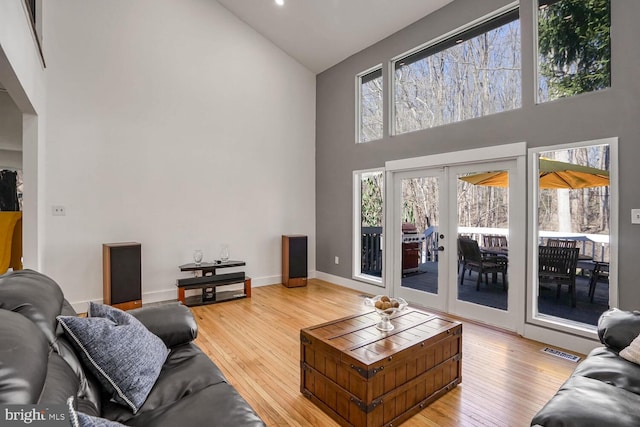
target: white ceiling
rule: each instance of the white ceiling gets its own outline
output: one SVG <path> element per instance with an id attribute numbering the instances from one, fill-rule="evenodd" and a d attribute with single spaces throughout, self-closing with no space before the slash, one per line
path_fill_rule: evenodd
<path id="1" fill-rule="evenodd" d="M 284 0 L 284 6 L 278 6 L 274 0 L 216 0 L 239 18 L 315 73 L 319 73 L 440 8 L 454 0 Z"/>

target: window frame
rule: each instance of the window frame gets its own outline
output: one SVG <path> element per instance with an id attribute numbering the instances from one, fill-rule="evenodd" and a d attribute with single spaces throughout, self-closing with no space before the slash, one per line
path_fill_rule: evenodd
<path id="1" fill-rule="evenodd" d="M 584 324 L 538 312 L 538 241 L 539 237 L 538 218 L 539 189 L 538 184 L 538 155 L 542 152 L 567 150 L 575 148 L 606 144 L 610 146 L 609 174 L 610 182 L 610 259 L 609 282 L 609 304 L 611 308 L 618 307 L 619 301 L 617 276 L 618 266 L 619 201 L 618 184 L 619 180 L 618 143 L 618 137 L 613 137 L 594 140 L 587 140 L 570 143 L 537 147 L 528 149 L 528 161 L 529 167 L 527 179 L 528 183 L 528 213 L 529 217 L 527 234 L 530 239 L 529 243 L 527 293 L 526 323 L 530 325 L 544 328 L 556 332 L 569 334 L 573 336 L 597 340 L 597 328 L 588 326 Z M 533 335 L 527 336 L 536 339 Z"/>
<path id="2" fill-rule="evenodd" d="M 490 31 L 491 24 L 498 22 L 502 22 L 505 18 L 513 14 L 517 14 L 519 19 L 521 18 L 520 14 L 519 1 L 514 1 L 492 12 L 433 39 L 392 58 L 389 64 L 389 74 L 390 78 L 389 91 L 389 134 L 392 136 L 401 135 L 408 132 L 398 133 L 396 126 L 396 111 L 395 104 L 396 90 L 395 71 L 400 63 L 409 58 L 413 58 L 421 57 L 415 61 L 442 51 L 457 44 L 456 41 L 462 38 L 472 38 L 485 32 Z M 442 125 L 449 125 L 460 122 L 453 122 Z M 521 37 L 521 53 L 522 51 L 522 35 Z M 520 89 L 522 92 L 522 84 Z"/>
<path id="3" fill-rule="evenodd" d="M 385 168 L 372 168 L 374 169 L 358 170 L 353 171 L 353 227 L 352 246 L 353 250 L 352 255 L 353 262 L 352 271 L 352 279 L 381 287 L 385 287 L 383 282 L 385 268 L 384 249 L 384 232 L 386 199 L 386 172 Z M 381 277 L 374 276 L 362 273 L 361 268 L 361 257 L 362 249 L 361 240 L 362 218 L 362 195 L 361 186 L 363 176 L 369 174 L 375 173 L 381 173 L 383 182 L 382 201 L 382 209 L 381 207 L 383 235 L 381 239 L 381 247 L 383 251 L 382 260 L 382 272 Z"/>
<path id="4" fill-rule="evenodd" d="M 355 140 L 356 144 L 365 143 L 382 140 L 385 135 L 384 128 L 385 116 L 384 109 L 385 93 L 383 89 L 382 94 L 382 103 L 381 107 L 382 111 L 382 123 L 383 127 L 381 137 L 368 141 L 361 140 L 362 134 L 362 85 L 367 82 L 363 79 L 379 72 L 384 84 L 383 64 L 381 63 L 355 75 L 355 97 L 356 95 L 355 104 Z M 373 80 L 378 77 L 374 77 L 366 81 Z"/>
<path id="5" fill-rule="evenodd" d="M 567 96 L 545 100 L 542 100 L 540 94 L 540 72 L 541 68 L 539 48 L 539 10 L 542 2 L 548 6 L 561 2 L 562 0 L 535 0 L 532 2 L 533 12 L 533 53 L 534 57 L 533 59 L 534 65 L 533 69 L 534 73 L 534 95 L 535 105 L 540 105 L 587 94 L 596 93 L 610 89 L 613 85 L 613 69 L 610 70 L 609 79 L 609 86 L 593 91 L 582 92 L 571 96 Z M 613 40 L 613 36 L 611 22 L 611 10 L 610 8 L 609 25 L 610 61 L 613 54 L 611 45 Z M 609 0 L 610 7 L 611 9 L 611 1 Z"/>

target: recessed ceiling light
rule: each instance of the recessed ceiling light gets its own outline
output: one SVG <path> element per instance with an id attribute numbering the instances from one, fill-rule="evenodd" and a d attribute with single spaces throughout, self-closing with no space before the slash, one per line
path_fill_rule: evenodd
<path id="1" fill-rule="evenodd" d="M 284 4 L 284 0 L 275 0 L 275 3 L 280 6 L 283 6 Z"/>

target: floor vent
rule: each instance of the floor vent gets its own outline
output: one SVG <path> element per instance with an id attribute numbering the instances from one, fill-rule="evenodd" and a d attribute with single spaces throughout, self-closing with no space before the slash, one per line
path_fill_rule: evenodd
<path id="1" fill-rule="evenodd" d="M 575 363 L 579 362 L 581 358 L 577 356 L 568 353 L 555 349 L 547 347 L 544 348 L 540 350 L 543 352 L 566 360 L 568 360 Z"/>

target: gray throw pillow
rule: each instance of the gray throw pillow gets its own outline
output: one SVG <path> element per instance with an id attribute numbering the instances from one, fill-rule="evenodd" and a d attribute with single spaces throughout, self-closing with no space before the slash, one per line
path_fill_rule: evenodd
<path id="1" fill-rule="evenodd" d="M 85 367 L 91 371 L 110 394 L 115 401 L 131 408 L 135 415 L 147 398 L 158 377 L 169 351 L 160 338 L 152 333 L 134 317 L 124 311 L 108 306 L 91 302 L 89 308 L 88 317 L 62 316 L 57 317 L 65 332 L 80 355 Z"/>
<path id="2" fill-rule="evenodd" d="M 67 405 L 69 416 L 70 423 L 72 427 L 127 427 L 122 424 L 102 418 L 92 416 L 76 411 L 73 405 L 74 398 L 72 395 L 67 401 Z"/>

